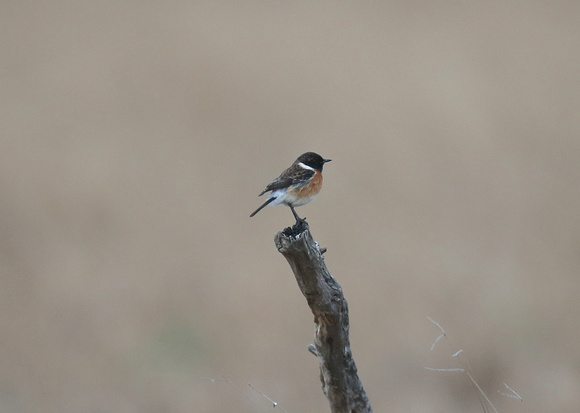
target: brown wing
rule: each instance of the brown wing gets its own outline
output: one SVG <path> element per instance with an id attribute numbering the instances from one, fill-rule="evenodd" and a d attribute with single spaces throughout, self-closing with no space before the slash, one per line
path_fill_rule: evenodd
<path id="1" fill-rule="evenodd" d="M 269 191 L 274 191 L 280 189 L 286 188 L 295 185 L 303 185 L 307 184 L 314 175 L 316 171 L 305 169 L 297 164 L 293 164 L 291 167 L 286 170 L 277 178 L 268 185 L 259 195 L 260 196 Z"/>

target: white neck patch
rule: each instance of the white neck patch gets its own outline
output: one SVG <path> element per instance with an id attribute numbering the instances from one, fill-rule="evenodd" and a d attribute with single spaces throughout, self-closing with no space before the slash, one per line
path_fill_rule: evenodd
<path id="1" fill-rule="evenodd" d="M 315 169 L 301 162 L 299 162 L 298 165 L 305 169 L 313 171 L 315 171 Z"/>

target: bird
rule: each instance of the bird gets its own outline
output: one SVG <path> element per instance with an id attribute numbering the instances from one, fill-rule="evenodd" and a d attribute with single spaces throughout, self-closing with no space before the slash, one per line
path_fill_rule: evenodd
<path id="1" fill-rule="evenodd" d="M 314 199 L 320 191 L 322 186 L 322 172 L 324 164 L 331 161 L 331 159 L 325 159 L 318 154 L 313 152 L 306 152 L 298 157 L 291 166 L 284 171 L 265 188 L 258 196 L 262 196 L 267 192 L 271 191 L 266 201 L 249 216 L 252 217 L 265 207 L 269 205 L 278 205 L 283 204 L 289 206 L 297 223 L 303 222 L 306 220 L 299 217 L 294 208 L 306 204 Z"/>

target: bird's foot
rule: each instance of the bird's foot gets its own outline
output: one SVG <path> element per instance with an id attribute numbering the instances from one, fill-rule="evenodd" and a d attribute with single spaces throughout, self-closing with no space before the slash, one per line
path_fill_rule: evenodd
<path id="1" fill-rule="evenodd" d="M 296 236 L 308 229 L 309 229 L 309 226 L 306 220 L 306 218 L 300 218 L 296 220 L 296 222 L 292 227 L 288 227 L 283 230 L 282 233 L 287 236 Z"/>

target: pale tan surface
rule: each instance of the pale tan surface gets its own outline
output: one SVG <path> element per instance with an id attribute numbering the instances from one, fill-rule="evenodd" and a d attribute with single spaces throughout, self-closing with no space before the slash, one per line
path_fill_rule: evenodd
<path id="1" fill-rule="evenodd" d="M 320 389 L 316 360 L 305 350 L 313 334 L 312 318 L 286 263 L 273 246 L 273 233 L 293 222 L 288 208 L 267 208 L 251 219 L 247 216 L 262 202 L 255 196 L 301 153 L 311 149 L 334 161 L 325 168 L 325 187 L 316 201 L 297 210 L 308 218 L 315 238 L 328 248 L 327 265 L 342 285 L 350 304 L 353 354 L 376 412 L 481 412 L 465 375 L 428 372 L 422 367 L 459 367 L 450 354 L 463 348 L 480 383 L 501 412 L 577 412 L 580 405 L 580 163 L 580 7 L 578 2 L 417 3 L 373 3 L 249 2 L 242 4 L 179 2 L 20 2 L 4 3 L 1 14 L 0 233 L 0 412 L 272 412 L 272 406 L 247 385 L 253 384 L 291 413 L 329 411 Z M 431 316 L 446 328 L 454 348 L 441 342 L 432 354 L 428 350 L 439 332 L 425 317 Z M 498 395 L 505 381 L 524 397 L 524 404 Z M 204 379 L 224 375 L 237 387 Z"/>

